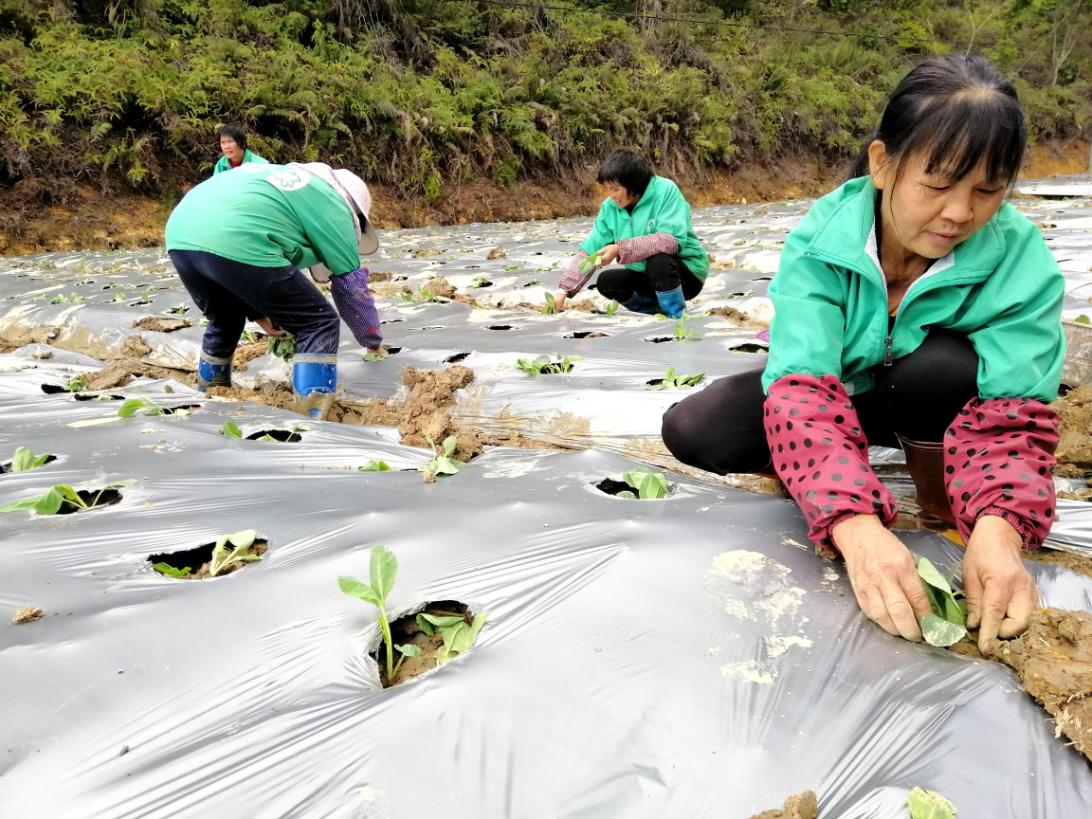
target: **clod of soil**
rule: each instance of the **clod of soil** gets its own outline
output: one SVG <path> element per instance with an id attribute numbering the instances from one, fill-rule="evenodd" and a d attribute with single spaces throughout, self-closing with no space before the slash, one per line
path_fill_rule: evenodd
<path id="1" fill-rule="evenodd" d="M 11 472 L 11 462 L 9 461 L 4 463 L 0 463 L 0 474 L 3 474 Z M 42 465 L 50 463 L 57 460 L 56 456 L 52 455 L 49 455 Z"/>
<path id="2" fill-rule="evenodd" d="M 160 317 L 145 317 L 136 321 L 131 325 L 133 328 L 166 333 L 173 332 L 193 326 L 192 322 L 185 319 Z"/>
<path id="3" fill-rule="evenodd" d="M 493 248 L 488 252 L 487 257 L 488 260 L 493 260 L 502 259 L 507 257 L 507 251 L 502 247 L 498 246 Z"/>
<path id="4" fill-rule="evenodd" d="M 249 362 L 268 353 L 268 344 L 264 336 L 260 341 L 253 343 L 240 346 L 236 348 L 232 358 L 232 366 L 235 371 L 245 371 Z"/>
<path id="5" fill-rule="evenodd" d="M 39 607 L 31 605 L 27 605 L 18 609 L 12 618 L 11 623 L 16 625 L 30 623 L 42 618 L 45 612 Z"/>
<path id="6" fill-rule="evenodd" d="M 997 658 L 1017 671 L 1025 690 L 1043 705 L 1056 721 L 1056 736 L 1067 736 L 1077 750 L 1092 761 L 1092 613 L 1047 608 L 1033 612 L 1026 632 L 1016 639 L 1000 643 L 996 651 Z"/>
<path id="7" fill-rule="evenodd" d="M 598 338 L 609 337 L 609 334 L 597 331 L 579 331 L 564 336 L 565 339 L 575 339 Z"/>
<path id="8" fill-rule="evenodd" d="M 1056 458 L 1059 465 L 1054 474 L 1071 477 L 1082 477 L 1085 472 L 1092 471 L 1092 428 L 1092 384 L 1083 384 L 1050 405 L 1060 414 L 1060 440 L 1056 452 Z"/>
<path id="9" fill-rule="evenodd" d="M 442 298 L 453 298 L 456 292 L 456 288 L 452 285 L 443 277 L 433 277 L 427 281 L 424 287 L 430 292 Z"/>
<path id="10" fill-rule="evenodd" d="M 132 374 L 127 366 L 119 365 L 111 365 L 97 372 L 85 375 L 85 391 L 97 391 L 116 388 L 127 385 L 132 379 Z"/>
<path id="11" fill-rule="evenodd" d="M 420 656 L 405 658 L 391 680 L 386 679 L 386 646 L 382 641 L 372 654 L 379 667 L 382 686 L 387 688 L 400 684 L 434 669 L 437 665 L 436 655 L 443 648 L 443 639 L 439 631 L 431 635 L 426 634 L 417 623 L 416 617 L 418 613 L 440 615 L 461 615 L 468 625 L 474 621 L 474 613 L 464 604 L 457 601 L 439 601 L 426 604 L 421 610 L 394 620 L 390 625 L 393 645 L 413 644 L 421 651 Z M 393 659 L 396 664 L 402 655 L 396 651 Z"/>
<path id="12" fill-rule="evenodd" d="M 769 350 L 765 346 L 753 343 L 744 343 L 742 344 L 735 345 L 729 348 L 731 352 L 742 353 L 765 353 Z"/>
<path id="13" fill-rule="evenodd" d="M 781 809 L 768 810 L 754 816 L 750 819 L 817 819 L 817 797 L 813 791 L 808 790 L 800 794 L 787 797 Z"/>
<path id="14" fill-rule="evenodd" d="M 251 434 L 246 436 L 246 440 L 252 440 L 256 441 L 267 436 L 272 438 L 278 442 L 298 442 L 302 440 L 302 436 L 297 432 L 288 430 L 274 429 L 268 430 L 260 430 Z"/>
<path id="15" fill-rule="evenodd" d="M 167 553 L 151 554 L 147 559 L 150 564 L 164 563 L 176 569 L 183 570 L 190 567 L 191 572 L 183 577 L 171 577 L 167 575 L 159 575 L 171 579 L 187 580 L 200 579 L 209 579 L 209 566 L 216 543 L 210 542 L 191 549 Z M 268 548 L 268 541 L 258 537 L 253 544 L 252 553 L 264 556 Z M 244 561 L 227 567 L 220 571 L 216 577 L 222 577 L 252 564 Z M 194 572 L 194 567 L 198 567 Z"/>
<path id="16" fill-rule="evenodd" d="M 714 316 L 718 316 L 727 319 L 737 325 L 746 329 L 768 329 L 768 325 L 762 322 L 753 319 L 746 313 L 738 309 L 728 306 L 709 309 L 705 315 Z M 745 295 L 740 293 L 730 295 Z"/>
<path id="17" fill-rule="evenodd" d="M 490 325 L 486 328 L 490 330 L 501 331 L 506 331 L 514 329 L 514 325 L 504 324 L 497 324 L 495 325 Z"/>
<path id="18" fill-rule="evenodd" d="M 459 362 L 467 358 L 471 353 L 469 352 L 462 352 L 450 356 L 444 359 L 444 363 L 449 363 L 451 364 Z"/>
<path id="19" fill-rule="evenodd" d="M 1092 577 L 1092 557 L 1049 548 L 1025 550 L 1021 556 L 1026 559 L 1041 563 L 1060 566 L 1077 573 Z"/>
<path id="20" fill-rule="evenodd" d="M 77 505 L 68 499 L 64 499 L 59 509 L 55 514 L 59 515 L 76 513 L 119 503 L 123 496 L 117 489 L 105 489 L 103 490 L 78 490 L 76 494 L 87 505 L 86 509 Z"/>

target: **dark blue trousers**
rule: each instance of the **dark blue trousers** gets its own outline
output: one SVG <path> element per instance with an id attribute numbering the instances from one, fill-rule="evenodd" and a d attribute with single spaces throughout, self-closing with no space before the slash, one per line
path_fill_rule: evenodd
<path id="1" fill-rule="evenodd" d="M 230 358 L 237 346 L 247 318 L 269 318 L 274 324 L 294 336 L 299 354 L 335 354 L 339 343 L 339 319 L 335 310 L 304 273 L 294 267 L 266 268 L 247 265 L 204 251 L 170 250 L 169 256 L 188 293 L 208 321 L 201 350 L 211 360 Z"/>

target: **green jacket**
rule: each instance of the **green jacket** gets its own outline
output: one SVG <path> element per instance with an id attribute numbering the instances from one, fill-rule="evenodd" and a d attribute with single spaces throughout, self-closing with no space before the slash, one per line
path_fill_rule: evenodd
<path id="1" fill-rule="evenodd" d="M 248 163 L 269 164 L 267 160 L 246 148 L 240 166 Z M 213 176 L 232 169 L 230 162 L 226 156 L 221 156 L 214 168 Z"/>
<path id="2" fill-rule="evenodd" d="M 232 173 L 216 175 L 192 188 L 171 213 L 166 226 L 166 249 L 171 250 L 192 250 L 209 252 L 242 263 L 259 267 L 309 267 L 321 261 L 335 276 L 350 272 L 360 266 L 356 231 L 349 206 L 327 182 L 301 170 L 270 164 L 242 165 Z"/>
<path id="3" fill-rule="evenodd" d="M 853 395 L 873 388 L 872 368 L 915 351 L 933 326 L 967 334 L 979 355 L 978 398 L 1033 398 L 1049 403 L 1057 397 L 1064 355 L 1064 335 L 1060 320 L 1065 279 L 1037 228 L 1008 203 L 1002 205 L 995 217 L 910 285 L 889 335 L 886 279 L 866 248 L 873 236 L 876 190 L 869 177 L 859 177 L 818 200 L 788 237 L 769 291 L 775 310 L 770 336 L 770 355 L 762 378 L 763 389 L 788 374 L 836 375 Z"/>
<path id="4" fill-rule="evenodd" d="M 704 281 L 708 273 L 709 263 L 708 255 L 701 245 L 691 225 L 690 207 L 674 182 L 659 176 L 653 176 L 631 214 L 608 198 L 603 202 L 589 236 L 580 244 L 580 248 L 590 255 L 607 245 L 622 240 L 663 232 L 673 234 L 679 243 L 679 258 L 695 276 Z M 645 261 L 629 263 L 626 268 L 638 271 L 645 271 Z"/>

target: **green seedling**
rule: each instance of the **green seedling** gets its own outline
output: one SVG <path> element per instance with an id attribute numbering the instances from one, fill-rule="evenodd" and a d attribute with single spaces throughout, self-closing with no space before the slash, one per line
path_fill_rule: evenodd
<path id="1" fill-rule="evenodd" d="M 259 335 L 253 331 L 245 330 L 241 333 L 240 340 L 240 344 L 251 344 L 256 343 L 259 339 Z"/>
<path id="2" fill-rule="evenodd" d="M 373 459 L 358 467 L 358 471 L 365 472 L 386 472 L 391 471 L 391 468 L 385 461 Z"/>
<path id="3" fill-rule="evenodd" d="M 370 583 L 366 584 L 354 578 L 342 576 L 337 579 L 340 590 L 375 606 L 379 609 L 378 622 L 385 646 L 387 680 L 391 681 L 402 661 L 401 657 L 397 667 L 393 661 L 394 648 L 386 606 L 386 599 L 393 587 L 397 574 L 398 562 L 393 553 L 384 545 L 378 545 L 372 548 L 370 555 Z M 401 656 L 414 656 L 403 651 Z"/>
<path id="4" fill-rule="evenodd" d="M 520 265 L 515 263 L 511 263 L 504 266 L 503 269 L 508 272 L 514 272 L 520 270 Z"/>
<path id="5" fill-rule="evenodd" d="M 705 374 L 701 373 L 689 375 L 677 375 L 673 367 L 668 367 L 660 384 L 656 385 L 652 385 L 652 389 L 660 390 L 673 389 L 678 389 L 695 386 L 704 380 Z"/>
<path id="6" fill-rule="evenodd" d="M 119 292 L 115 294 L 112 300 L 114 302 L 119 302 L 126 301 L 127 298 L 124 292 L 119 291 Z"/>
<path id="7" fill-rule="evenodd" d="M 192 571 L 191 567 L 176 568 L 164 562 L 160 562 L 152 565 L 154 570 L 163 575 L 175 578 L 186 578 Z"/>
<path id="8" fill-rule="evenodd" d="M 933 611 L 922 618 L 921 625 L 923 636 L 930 645 L 942 647 L 950 646 L 967 636 L 965 603 L 960 600 L 964 595 L 963 591 L 953 592 L 950 585 L 950 578 L 945 578 L 927 558 L 916 556 L 915 561 L 918 573 Z"/>
<path id="9" fill-rule="evenodd" d="M 127 418 L 138 414 L 150 416 L 163 415 L 165 409 L 149 399 L 143 398 L 133 398 L 125 401 L 120 405 L 117 414 L 119 418 Z"/>
<path id="10" fill-rule="evenodd" d="M 52 487 L 42 495 L 6 504 L 0 507 L 0 512 L 21 511 L 32 511 L 39 515 L 56 515 L 66 504 L 75 507 L 75 511 L 90 509 L 97 506 L 102 496 L 106 491 L 130 485 L 136 481 L 128 480 L 108 485 L 100 489 L 90 502 L 84 501 L 72 486 L 59 484 Z"/>
<path id="11" fill-rule="evenodd" d="M 692 339 L 696 340 L 701 338 L 701 334 L 687 327 L 688 316 L 685 314 L 676 321 L 673 330 L 674 337 L 676 341 L 683 341 Z"/>
<path id="12" fill-rule="evenodd" d="M 492 286 L 493 282 L 486 277 L 487 276 L 479 276 L 475 277 L 471 287 L 478 288 L 484 288 Z"/>
<path id="13" fill-rule="evenodd" d="M 546 315 L 557 314 L 557 307 L 555 298 L 553 294 L 549 292 L 545 292 L 545 304 L 539 309 L 542 314 Z"/>
<path id="14" fill-rule="evenodd" d="M 665 497 L 669 492 L 669 485 L 663 473 L 656 473 L 645 470 L 632 470 L 623 474 L 623 481 L 632 487 L 634 491 L 621 491 L 615 497 L 634 499 L 659 499 Z"/>
<path id="15" fill-rule="evenodd" d="M 1089 316 L 1085 314 L 1081 314 L 1073 319 L 1074 322 L 1083 324 L 1087 325 L 1092 324 L 1092 320 Z"/>
<path id="16" fill-rule="evenodd" d="M 230 421 L 225 421 L 220 432 L 227 438 L 234 439 L 242 439 L 242 434 L 241 430 L 237 425 Z"/>
<path id="17" fill-rule="evenodd" d="M 612 299 L 608 304 L 605 310 L 606 315 L 611 316 L 615 315 L 618 311 L 620 306 L 618 302 Z"/>
<path id="18" fill-rule="evenodd" d="M 297 351 L 297 346 L 294 337 L 287 333 L 279 337 L 269 336 L 267 346 L 268 352 L 286 361 L 290 361 L 295 355 Z"/>
<path id="19" fill-rule="evenodd" d="M 370 362 L 379 361 L 384 359 L 388 356 L 381 355 L 376 353 L 367 352 L 363 357 L 363 361 Z"/>
<path id="20" fill-rule="evenodd" d="M 84 390 L 86 387 L 86 380 L 84 376 L 77 376 L 68 381 L 65 386 L 65 390 L 69 392 L 78 392 Z"/>
<path id="21" fill-rule="evenodd" d="M 599 253 L 595 253 L 582 260 L 579 266 L 580 275 L 587 275 L 602 264 L 602 255 Z"/>
<path id="22" fill-rule="evenodd" d="M 460 653 L 469 649 L 474 643 L 487 618 L 485 613 L 478 613 L 469 625 L 462 614 L 439 612 L 429 613 L 421 612 L 416 617 L 416 622 L 423 632 L 431 636 L 439 631 L 443 640 L 443 647 L 436 655 L 437 665 L 441 665 Z"/>
<path id="23" fill-rule="evenodd" d="M 189 311 L 189 307 L 182 304 L 180 304 L 173 307 L 169 308 L 166 312 L 171 314 L 182 315 Z"/>
<path id="24" fill-rule="evenodd" d="M 953 803 L 937 792 L 915 787 L 907 795 L 907 806 L 910 812 L 911 819 L 956 819 L 957 810 Z"/>
<path id="25" fill-rule="evenodd" d="M 37 468 L 48 462 L 53 456 L 50 454 L 34 455 L 29 448 L 20 446 L 16 448 L 12 458 L 10 470 L 14 473 L 27 472 Z"/>
<path id="26" fill-rule="evenodd" d="M 423 473 L 426 482 L 433 482 L 437 477 L 456 474 L 461 467 L 465 466 L 465 462 L 451 457 L 458 445 L 457 438 L 453 436 L 447 436 L 439 448 L 431 438 L 426 438 L 433 451 L 434 458 L 425 466 L 419 467 L 419 471 Z"/>
<path id="27" fill-rule="evenodd" d="M 583 359 L 580 355 L 568 355 L 557 361 L 552 361 L 549 356 L 543 355 L 532 359 L 517 359 L 516 366 L 521 370 L 531 375 L 546 374 L 561 374 L 571 371 L 575 363 Z"/>
<path id="28" fill-rule="evenodd" d="M 242 563 L 260 560 L 261 556 L 254 552 L 255 530 L 245 530 L 228 535 L 219 536 L 214 547 L 209 565 L 209 576 L 214 577 Z"/>
<path id="29" fill-rule="evenodd" d="M 66 297 L 63 294 L 59 294 L 52 297 L 49 301 L 50 304 L 57 304 L 62 303 L 66 301 Z"/>

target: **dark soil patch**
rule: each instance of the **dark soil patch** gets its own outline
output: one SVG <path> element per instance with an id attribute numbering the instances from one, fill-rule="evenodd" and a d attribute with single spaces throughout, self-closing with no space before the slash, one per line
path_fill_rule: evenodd
<path id="1" fill-rule="evenodd" d="M 497 331 L 506 331 L 514 329 L 514 325 L 502 324 L 498 324 L 494 325 L 489 325 L 486 329 Z"/>
<path id="2" fill-rule="evenodd" d="M 647 386 L 654 387 L 661 386 L 664 382 L 664 378 L 655 378 L 645 382 Z"/>
<path id="3" fill-rule="evenodd" d="M 444 359 L 444 363 L 454 364 L 464 360 L 472 353 L 468 352 L 462 352 L 450 356 Z"/>
<path id="4" fill-rule="evenodd" d="M 384 347 L 388 355 L 396 355 L 402 351 L 403 347 Z"/>
<path id="5" fill-rule="evenodd" d="M 11 468 L 11 461 L 0 463 L 0 474 L 6 474 L 10 473 L 13 474 Z M 57 460 L 57 457 L 53 455 L 49 455 L 42 465 L 43 466 Z"/>
<path id="6" fill-rule="evenodd" d="M 624 481 L 620 481 L 608 478 L 606 478 L 594 484 L 597 489 L 609 495 L 616 496 L 620 493 L 625 491 L 634 492 L 634 488 Z"/>
<path id="7" fill-rule="evenodd" d="M 386 672 L 386 646 L 382 641 L 372 655 L 379 667 L 382 686 L 386 688 L 403 683 L 438 667 L 437 655 L 443 647 L 443 639 L 439 631 L 431 635 L 424 632 L 416 620 L 417 612 L 396 619 L 390 625 L 393 645 L 413 644 L 421 651 L 418 657 L 403 657 L 396 649 L 392 662 L 402 661 L 392 679 L 388 680 Z M 457 601 L 438 601 L 426 604 L 420 612 L 439 616 L 460 615 L 468 626 L 473 622 L 474 614 L 466 605 Z"/>
<path id="8" fill-rule="evenodd" d="M 643 340 L 652 343 L 659 343 L 670 342 L 675 340 L 674 336 L 659 336 L 655 337 L 650 337 Z"/>
<path id="9" fill-rule="evenodd" d="M 171 415 L 181 411 L 195 412 L 202 408 L 200 404 L 187 404 L 171 407 L 162 407 L 160 414 L 165 415 Z"/>
<path id="10" fill-rule="evenodd" d="M 181 570 L 190 568 L 192 572 L 182 577 L 172 577 L 168 575 L 160 575 L 172 579 L 189 580 L 209 578 L 209 566 L 216 543 L 210 542 L 191 549 L 150 555 L 147 559 L 150 564 L 165 563 L 173 568 Z M 223 568 L 215 577 L 221 577 L 250 565 L 250 562 L 243 561 Z M 256 538 L 251 551 L 256 554 L 264 555 L 268 548 L 268 540 Z M 198 567 L 196 571 L 192 571 L 193 567 Z"/>
<path id="11" fill-rule="evenodd" d="M 105 401 L 117 401 L 126 400 L 124 395 L 104 393 L 77 393 L 72 396 L 77 401 L 90 401 L 94 400 Z"/>
<path id="12" fill-rule="evenodd" d="M 788 797 L 780 809 L 765 811 L 752 817 L 751 819 L 817 819 L 817 797 L 813 791 L 809 790 L 800 794 Z"/>
<path id="13" fill-rule="evenodd" d="M 1077 750 L 1092 761 L 1092 613 L 1051 609 L 1036 610 L 1031 617 L 1028 630 L 1018 638 L 1000 643 L 996 652 L 998 658 L 1016 671 L 1026 691 L 1043 705 L 1055 719 L 1058 731 L 1068 737 Z"/>
<path id="14" fill-rule="evenodd" d="M 244 437 L 249 440 L 257 441 L 267 436 L 278 442 L 298 442 L 302 440 L 302 435 L 295 431 L 276 429 L 271 429 L 267 430 L 260 430 Z"/>
<path id="15" fill-rule="evenodd" d="M 609 337 L 609 334 L 597 331 L 579 331 L 564 336 L 565 339 L 575 339 L 598 338 L 602 338 Z"/>
<path id="16" fill-rule="evenodd" d="M 133 322 L 131 327 L 144 330 L 168 333 L 173 332 L 193 326 L 192 322 L 184 319 L 157 317 L 145 317 Z"/>
<path id="17" fill-rule="evenodd" d="M 42 392 L 46 394 L 53 394 L 70 393 L 66 386 L 51 384 L 42 384 L 41 387 Z"/>
<path id="18" fill-rule="evenodd" d="M 756 353 L 766 353 L 767 349 L 765 346 L 753 343 L 745 343 L 736 345 L 729 348 L 731 352 L 740 353 L 747 353 L 751 354 Z"/>

